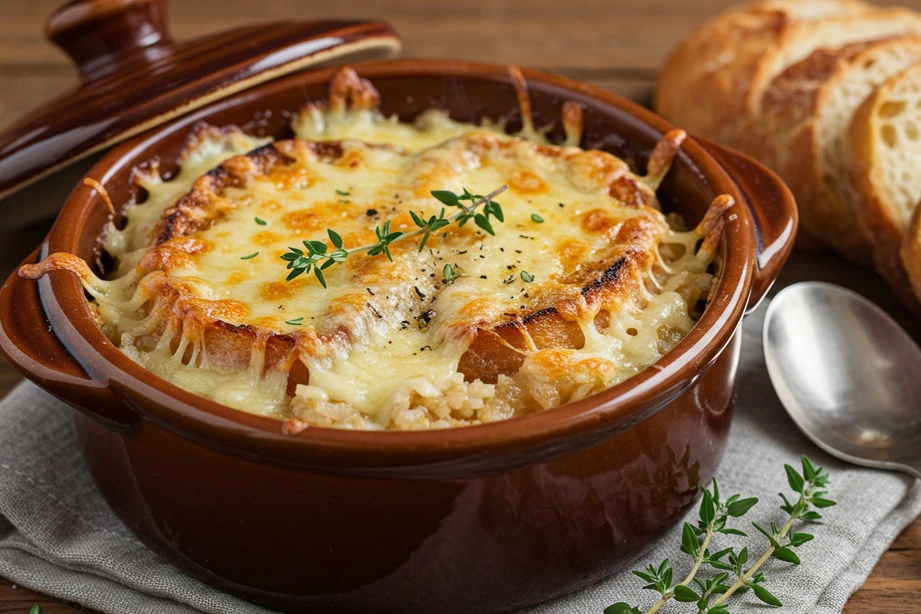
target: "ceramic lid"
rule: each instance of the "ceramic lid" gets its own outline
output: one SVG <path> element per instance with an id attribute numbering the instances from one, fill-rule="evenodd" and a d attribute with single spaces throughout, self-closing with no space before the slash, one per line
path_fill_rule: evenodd
<path id="1" fill-rule="evenodd" d="M 189 41 L 173 41 L 166 24 L 166 0 L 69 0 L 46 21 L 46 36 L 69 55 L 78 68 L 81 80 L 75 88 L 24 117 L 0 134 L 0 199 L 5 196 L 81 158 L 205 104 L 285 74 L 322 64 L 396 55 L 400 48 L 400 39 L 386 23 L 370 21 L 340 21 L 292 22 L 254 25 Z"/>

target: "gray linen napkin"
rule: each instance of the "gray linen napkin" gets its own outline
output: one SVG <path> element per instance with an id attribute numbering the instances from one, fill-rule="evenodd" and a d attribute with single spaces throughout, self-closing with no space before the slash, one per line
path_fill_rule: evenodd
<path id="1" fill-rule="evenodd" d="M 268 611 L 214 590 L 184 575 L 147 549 L 120 524 L 97 493 L 76 446 L 69 409 L 29 383 L 19 385 L 0 405 L 0 576 L 27 587 L 114 614 L 181 614 L 198 610 L 222 614 L 259 613 Z M 856 468 L 836 462 L 813 446 L 789 420 L 774 393 L 763 365 L 760 334 L 764 308 L 745 320 L 736 416 L 725 456 L 718 475 L 723 493 L 737 492 L 762 500 L 749 515 L 761 521 L 782 520 L 777 493 L 788 491 L 782 463 L 796 464 L 803 452 L 832 473 L 831 495 L 840 505 L 826 510 L 827 524 L 813 530 L 817 538 L 800 549 L 804 564 L 793 571 L 789 565 L 768 563 L 768 588 L 785 603 L 784 613 L 840 613 L 848 597 L 862 584 L 883 552 L 904 527 L 921 512 L 921 486 L 901 475 Z M 597 614 L 617 600 L 649 606 L 654 600 L 629 570 L 668 557 L 675 563 L 678 576 L 687 571 L 686 556 L 679 554 L 680 526 L 652 548 L 594 587 L 532 609 L 531 614 Z M 765 612 L 747 595 L 733 600 L 732 612 Z M 669 604 L 663 612 L 686 612 L 679 604 Z"/>

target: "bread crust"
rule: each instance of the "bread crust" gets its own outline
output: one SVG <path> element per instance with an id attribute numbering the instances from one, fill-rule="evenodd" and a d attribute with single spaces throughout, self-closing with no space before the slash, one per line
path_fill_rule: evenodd
<path id="1" fill-rule="evenodd" d="M 848 173 L 856 197 L 858 219 L 873 248 L 873 258 L 876 269 L 906 305 L 917 313 L 921 313 L 921 303 L 918 298 L 921 294 L 921 264 L 918 260 L 921 249 L 916 211 L 910 224 L 906 224 L 903 218 L 878 188 L 884 180 L 879 163 L 878 119 L 881 107 L 887 100 L 896 82 L 907 75 L 921 73 L 921 67 L 915 66 L 892 77 L 863 102 L 853 117 L 847 133 L 849 150 Z"/>

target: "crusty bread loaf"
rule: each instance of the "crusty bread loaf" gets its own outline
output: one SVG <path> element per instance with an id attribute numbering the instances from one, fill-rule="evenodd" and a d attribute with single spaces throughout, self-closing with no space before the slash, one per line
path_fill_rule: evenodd
<path id="1" fill-rule="evenodd" d="M 761 123 L 771 136 L 763 144 L 763 159 L 783 177 L 800 202 L 801 224 L 809 234 L 854 262 L 866 265 L 873 261 L 870 245 L 857 219 L 855 197 L 849 183 L 847 156 L 847 131 L 856 110 L 867 97 L 888 78 L 921 61 L 921 38 L 896 38 L 848 45 L 838 49 L 821 49 L 785 70 L 766 90 L 761 102 Z"/>
<path id="2" fill-rule="evenodd" d="M 838 20 L 852 18 L 864 14 L 868 9 L 864 3 L 854 0 L 818 0 L 810 2 L 787 0 L 759 2 L 730 10 L 709 21 L 683 41 L 671 54 L 661 72 L 655 95 L 654 106 L 659 113 L 697 134 L 726 143 L 734 142 L 739 131 L 737 126 L 751 115 L 772 66 L 781 62 L 778 56 L 787 55 L 786 48 L 825 20 Z"/>
<path id="3" fill-rule="evenodd" d="M 762 103 L 771 84 L 790 67 L 809 58 L 819 49 L 838 49 L 856 43 L 902 36 L 921 35 L 921 14 L 901 8 L 879 8 L 854 0 L 775 0 L 759 2 L 727 12 L 706 24 L 682 43 L 671 56 L 661 74 L 655 97 L 656 110 L 686 130 L 719 141 L 771 164 L 787 144 L 779 144 L 763 117 Z M 799 193 L 794 189 L 803 215 L 802 236 L 827 246 L 838 246 L 845 255 L 859 261 L 861 256 L 853 251 L 860 248 L 861 238 L 852 220 L 843 222 L 844 232 L 836 226 L 829 229 L 827 218 L 810 214 L 812 193 Z M 795 163 L 788 167 L 801 171 Z"/>
<path id="4" fill-rule="evenodd" d="M 909 234 L 909 226 L 921 195 L 921 63 L 890 77 L 865 101 L 854 115 L 848 133 L 849 152 L 848 165 L 851 183 L 856 193 L 858 217 L 873 245 L 874 261 L 879 272 L 897 291 L 907 289 L 909 277 L 917 297 L 921 295 L 921 232 L 917 227 Z"/>

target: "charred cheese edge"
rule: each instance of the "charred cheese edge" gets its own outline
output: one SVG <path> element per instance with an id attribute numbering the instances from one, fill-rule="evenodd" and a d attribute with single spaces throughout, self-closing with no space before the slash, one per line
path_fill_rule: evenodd
<path id="1" fill-rule="evenodd" d="M 281 418 L 289 432 L 315 425 L 372 429 L 420 429 L 484 423 L 544 409 L 591 395 L 645 369 L 673 347 L 694 325 L 692 313 L 711 288 L 710 266 L 731 198 L 719 197 L 699 226 L 691 231 L 672 227 L 655 200 L 655 190 L 674 158 L 684 134 L 670 133 L 652 155 L 647 177 L 635 176 L 624 162 L 609 153 L 550 145 L 526 120 L 521 136 L 508 136 L 497 126 L 476 126 L 453 121 L 443 113 L 427 112 L 412 126 L 379 116 L 373 91 L 346 72 L 333 83 L 330 105 L 311 105 L 293 122 L 297 139 L 267 144 L 235 130 L 199 129 L 181 158 L 179 174 L 166 182 L 155 167 L 137 175 L 149 198 L 124 210 L 128 222 L 121 231 L 110 227 L 103 244 L 118 265 L 108 280 L 98 279 L 77 257 L 57 253 L 24 273 L 32 277 L 57 268 L 80 274 L 105 333 L 139 364 L 179 386 L 237 409 Z M 409 210 L 431 216 L 442 209 L 431 190 L 488 192 L 501 184 L 509 187 L 500 199 L 506 217 L 491 237 L 472 224 L 433 235 L 421 252 L 413 240 L 392 244 L 393 260 L 359 254 L 325 271 L 328 289 L 307 275 L 288 282 L 281 255 L 304 239 L 328 242 L 326 228 L 337 230 L 348 248 L 375 242 L 374 228 L 389 220 L 392 231 L 413 231 Z M 443 278 L 446 263 L 458 274 L 452 281 Z"/>

